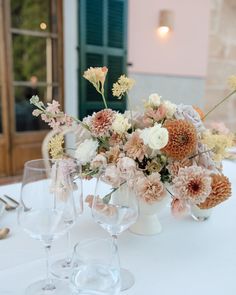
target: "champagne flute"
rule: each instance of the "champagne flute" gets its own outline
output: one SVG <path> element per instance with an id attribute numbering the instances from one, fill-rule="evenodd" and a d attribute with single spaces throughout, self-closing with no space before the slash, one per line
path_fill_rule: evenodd
<path id="1" fill-rule="evenodd" d="M 76 219 L 76 213 L 72 194 L 74 187 L 69 174 L 68 171 L 62 170 L 61 161 L 57 161 L 54 163 L 50 160 L 50 165 L 42 159 L 37 160 L 33 160 L 25 163 L 23 179 L 21 190 L 21 197 L 20 201 L 21 205 L 18 212 L 18 223 L 31 237 L 41 241 L 45 247 L 46 255 L 46 279 L 31 284 L 26 290 L 26 295 L 31 295 L 70 294 L 70 288 L 65 282 L 51 278 L 49 270 L 49 259 L 52 242 L 57 238 L 67 232 L 74 223 Z"/>
<path id="2" fill-rule="evenodd" d="M 107 172 L 107 167 L 101 169 L 97 182 L 94 196 L 92 206 L 92 215 L 95 221 L 103 228 L 109 233 L 113 240 L 114 245 L 117 249 L 117 240 L 119 235 L 133 224 L 135 223 L 138 217 L 138 203 L 134 192 L 130 190 L 127 184 L 130 180 L 118 183 L 117 182 L 115 186 L 110 183 L 111 178 Z M 121 291 L 129 289 L 133 285 L 135 281 L 133 275 L 129 271 L 125 269 L 121 269 Z"/>

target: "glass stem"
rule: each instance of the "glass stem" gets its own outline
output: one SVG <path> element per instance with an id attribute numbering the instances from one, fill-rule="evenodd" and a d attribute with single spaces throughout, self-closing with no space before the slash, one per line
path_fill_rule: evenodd
<path id="1" fill-rule="evenodd" d="M 67 231 L 66 235 L 67 243 L 67 253 L 66 258 L 65 260 L 67 265 L 70 265 L 71 263 L 71 236 L 70 231 Z"/>
<path id="2" fill-rule="evenodd" d="M 46 286 L 42 289 L 45 290 L 53 290 L 55 289 L 55 285 L 54 287 L 53 282 L 51 278 L 50 277 L 50 272 L 49 267 L 50 263 L 49 263 L 51 248 L 51 244 L 45 244 L 46 260 L 46 282 L 47 280 Z"/>
<path id="3" fill-rule="evenodd" d="M 116 235 L 112 235 L 112 239 L 114 248 L 114 255 L 117 259 L 118 264 L 120 267 L 120 261 L 118 249 L 118 236 Z"/>

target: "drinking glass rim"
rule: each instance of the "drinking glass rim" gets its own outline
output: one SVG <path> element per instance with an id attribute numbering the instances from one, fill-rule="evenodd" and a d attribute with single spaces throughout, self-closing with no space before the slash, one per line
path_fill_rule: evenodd
<path id="1" fill-rule="evenodd" d="M 93 244 L 92 243 L 100 242 L 104 242 L 108 243 L 107 242 L 112 246 L 113 244 L 112 240 L 109 238 L 103 238 L 98 237 L 94 238 L 90 238 L 84 239 L 82 241 L 78 242 L 74 245 L 74 253 L 78 253 L 77 250 L 80 246 L 89 245 Z"/>
<path id="2" fill-rule="evenodd" d="M 38 159 L 30 160 L 24 163 L 24 168 L 25 168 L 36 171 L 50 171 L 51 169 L 51 167 L 48 167 L 47 163 L 51 163 L 54 161 L 51 159 L 45 159 L 42 158 Z M 44 163 L 44 167 L 39 168 L 37 167 L 32 166 L 30 165 L 36 163 L 39 162 Z"/>

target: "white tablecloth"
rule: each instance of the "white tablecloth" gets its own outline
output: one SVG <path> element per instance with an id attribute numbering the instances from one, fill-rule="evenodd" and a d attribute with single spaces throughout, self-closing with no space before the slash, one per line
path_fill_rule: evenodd
<path id="1" fill-rule="evenodd" d="M 171 216 L 168 208 L 161 214 L 160 219 L 164 229 L 161 234 L 154 236 L 139 236 L 126 231 L 119 238 L 119 249 L 122 266 L 129 269 L 135 276 L 136 282 L 132 289 L 122 293 L 126 295 L 157 295 L 183 295 L 188 294 L 195 295 L 236 295 L 236 289 L 236 194 L 236 163 L 225 161 L 224 166 L 224 173 L 229 177 L 233 184 L 233 195 L 231 199 L 214 209 L 211 217 L 208 221 L 200 223 L 193 221 L 190 217 L 179 220 Z M 35 281 L 44 277 L 45 271 L 44 250 L 40 242 L 32 239 L 17 226 L 16 217 L 16 212 L 6 212 L 0 219 L 0 227 L 10 227 L 11 235 L 6 239 L 0 241 L 0 295 L 23 295 L 26 286 Z M 85 238 L 98 237 L 108 237 L 108 235 L 99 225 L 95 224 L 91 217 L 90 210 L 87 208 L 77 225 L 72 230 L 72 243 L 77 242 Z M 0 195 L 7 194 L 19 199 L 20 184 L 14 184 L 0 187 Z M 62 255 L 66 246 L 65 238 L 60 238 L 53 243 L 53 255 Z M 86 185 L 87 192 L 92 188 Z"/>

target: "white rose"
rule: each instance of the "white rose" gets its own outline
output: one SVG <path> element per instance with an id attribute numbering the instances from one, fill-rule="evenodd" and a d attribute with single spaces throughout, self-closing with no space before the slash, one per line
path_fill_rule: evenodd
<path id="1" fill-rule="evenodd" d="M 164 103 L 163 104 L 166 109 L 166 117 L 168 118 L 172 118 L 174 114 L 175 113 L 177 108 L 176 104 L 174 104 L 167 100 L 166 100 L 162 102 Z"/>
<path id="2" fill-rule="evenodd" d="M 115 116 L 115 118 L 112 124 L 112 127 L 113 131 L 121 135 L 122 134 L 126 132 L 131 126 L 131 125 L 128 120 L 128 118 L 126 118 L 121 114 L 117 113 Z"/>
<path id="3" fill-rule="evenodd" d="M 96 156 L 96 152 L 98 147 L 98 143 L 96 140 L 90 139 L 85 139 L 78 147 L 76 151 L 75 152 L 75 158 L 83 164 L 85 164 L 89 162 Z"/>
<path id="4" fill-rule="evenodd" d="M 154 93 L 150 95 L 148 101 L 150 105 L 156 107 L 160 106 L 161 101 L 161 97 L 156 93 Z"/>
<path id="5" fill-rule="evenodd" d="M 143 139 L 144 143 L 144 144 L 148 145 L 151 149 L 155 150 L 159 150 L 166 146 L 168 142 L 168 130 L 165 128 L 160 125 L 162 124 L 156 124 L 155 126 L 148 128 L 145 129 L 141 132 L 140 137 Z"/>
<path id="6" fill-rule="evenodd" d="M 149 139 L 150 128 L 146 128 L 140 131 L 140 135 L 139 135 L 140 137 L 143 141 L 145 145 L 148 145 Z"/>

